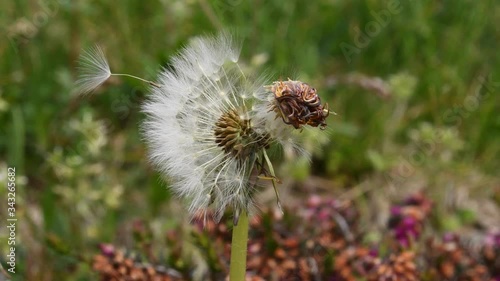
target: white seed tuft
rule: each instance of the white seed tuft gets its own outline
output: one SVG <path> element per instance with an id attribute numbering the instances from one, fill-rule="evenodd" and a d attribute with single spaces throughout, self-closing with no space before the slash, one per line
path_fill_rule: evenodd
<path id="1" fill-rule="evenodd" d="M 242 116 L 249 116 L 249 105 L 241 98 L 241 94 L 251 95 L 253 88 L 249 88 L 242 83 L 244 77 L 236 63 L 240 49 L 234 45 L 231 36 L 224 32 L 215 37 L 197 37 L 176 56 L 172 60 L 174 70 L 163 70 L 158 79 L 159 88 L 152 88 L 152 93 L 149 99 L 142 107 L 147 116 L 142 128 L 145 140 L 148 142 L 150 159 L 169 180 L 172 191 L 189 203 L 188 210 L 192 216 L 204 213 L 212 206 L 215 221 L 219 220 L 228 206 L 239 211 L 244 210 L 251 211 L 253 202 L 249 192 L 250 187 L 248 176 L 251 165 L 235 157 L 218 145 L 215 133 L 216 124 L 221 117 L 232 110 Z"/>
<path id="2" fill-rule="evenodd" d="M 79 71 L 78 79 L 75 85 L 75 92 L 82 95 L 89 94 L 106 81 L 112 74 L 109 65 L 101 48 L 97 45 L 84 51 L 79 59 L 78 73 Z"/>

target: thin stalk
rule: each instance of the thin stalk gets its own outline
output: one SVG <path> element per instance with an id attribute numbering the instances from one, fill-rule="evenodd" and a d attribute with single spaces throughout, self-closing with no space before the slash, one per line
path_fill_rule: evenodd
<path id="1" fill-rule="evenodd" d="M 155 87 L 160 88 L 162 87 L 158 84 L 154 82 L 138 77 L 133 75 L 121 73 L 112 73 L 111 76 L 121 76 L 133 78 L 149 84 Z"/>
<path id="2" fill-rule="evenodd" d="M 271 181 L 276 195 L 277 203 L 278 207 L 283 214 L 283 210 L 281 205 L 281 201 L 279 195 L 279 193 L 277 189 L 275 181 L 276 181 L 276 177 L 272 163 L 269 158 L 267 154 L 265 148 L 263 151 L 264 158 L 270 171 L 272 177 Z"/>
<path id="3" fill-rule="evenodd" d="M 246 273 L 247 246 L 248 242 L 248 237 L 249 223 L 248 216 L 245 210 L 242 210 L 239 216 L 238 223 L 233 226 L 232 239 L 231 251 L 230 266 L 230 281 L 244 281 Z"/>

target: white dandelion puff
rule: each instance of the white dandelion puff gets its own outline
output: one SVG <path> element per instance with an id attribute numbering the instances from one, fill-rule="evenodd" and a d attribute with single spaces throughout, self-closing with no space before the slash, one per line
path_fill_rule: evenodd
<path id="1" fill-rule="evenodd" d="M 253 198 L 260 180 L 271 180 L 280 207 L 279 196 L 276 188 L 277 178 L 266 150 L 275 143 L 282 145 L 285 150 L 304 151 L 292 135 L 307 126 L 324 128 L 326 118 L 330 112 L 327 104 L 322 105 L 315 89 L 307 84 L 299 81 L 277 81 L 269 85 L 269 76 L 264 75 L 257 79 L 248 79 L 238 63 L 241 47 L 228 33 L 221 33 L 216 37 L 197 37 L 176 56 L 172 58 L 172 70 L 163 69 L 155 83 L 129 74 L 112 73 L 103 51 L 98 45 L 82 53 L 79 63 L 79 77 L 76 83 L 76 93 L 89 94 L 112 76 L 126 76 L 151 84 L 151 95 L 141 108 L 147 116 L 142 126 L 143 135 L 149 147 L 149 159 L 170 182 L 170 186 L 174 193 L 186 201 L 190 216 L 212 213 L 218 222 L 228 207 L 233 209 L 236 224 L 240 213 L 252 213 L 254 206 Z M 211 207 L 214 212 L 208 212 Z"/>
<path id="2" fill-rule="evenodd" d="M 142 128 L 144 137 L 149 147 L 149 158 L 160 172 L 169 179 L 172 191 L 188 203 L 188 210 L 191 216 L 202 214 L 206 216 L 208 209 L 213 208 L 214 220 L 219 221 L 227 207 L 233 209 L 236 221 L 242 210 L 251 213 L 254 205 L 253 198 L 259 178 L 271 180 L 275 189 L 279 207 L 279 197 L 275 184 L 277 182 L 271 162 L 266 153 L 267 148 L 275 142 L 302 152 L 301 148 L 294 140 L 293 133 L 306 126 L 321 127 L 326 126 L 325 119 L 328 114 L 328 105 L 322 105 L 315 89 L 305 83 L 298 81 L 275 82 L 270 86 L 265 86 L 268 77 L 250 80 L 243 73 L 238 63 L 240 47 L 228 33 L 222 33 L 215 37 L 197 37 L 176 56 L 172 58 L 172 70 L 163 70 L 151 92 L 151 96 L 142 108 L 146 115 Z"/>
<path id="3" fill-rule="evenodd" d="M 75 85 L 75 92 L 82 95 L 91 93 L 92 92 L 106 81 L 112 74 L 110 68 L 103 51 L 97 44 L 95 46 L 83 52 L 79 59 L 79 64 L 78 69 L 79 73 L 78 78 Z"/>
<path id="4" fill-rule="evenodd" d="M 206 214 L 209 206 L 213 206 L 215 221 L 219 220 L 227 207 L 233 207 L 236 217 L 239 211 L 252 211 L 252 195 L 256 190 L 249 179 L 255 161 L 256 153 L 267 145 L 267 136 L 258 134 L 251 126 L 251 105 L 241 96 L 249 96 L 264 85 L 249 86 L 238 65 L 239 48 L 228 34 L 223 33 L 215 37 L 200 37 L 195 39 L 173 59 L 173 70 L 164 70 L 159 76 L 158 83 L 160 87 L 152 89 L 151 97 L 142 107 L 147 116 L 143 126 L 144 135 L 149 147 L 150 160 L 170 179 L 172 190 L 189 204 L 188 210 L 192 216 L 200 211 Z"/>

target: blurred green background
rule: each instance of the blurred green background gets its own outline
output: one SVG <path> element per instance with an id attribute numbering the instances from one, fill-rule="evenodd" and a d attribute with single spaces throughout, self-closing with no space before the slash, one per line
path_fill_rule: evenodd
<path id="1" fill-rule="evenodd" d="M 182 209 L 147 162 L 139 128 L 142 118 L 139 105 L 148 95 L 146 85 L 130 79 L 110 79 L 95 95 L 81 98 L 71 94 L 76 74 L 76 60 L 82 50 L 97 43 L 104 48 L 113 71 L 130 73 L 150 80 L 191 37 L 224 29 L 234 30 L 244 40 L 241 60 L 250 70 L 276 72 L 275 79 L 298 78 L 315 86 L 323 99 L 337 114 L 328 120 L 329 131 L 304 135 L 304 142 L 314 155 L 311 167 L 306 161 L 281 161 L 281 175 L 292 175 L 287 184 L 297 187 L 288 196 L 293 199 L 312 192 L 348 193 L 369 205 L 374 197 L 383 200 L 409 190 L 423 189 L 433 196 L 443 214 L 442 229 L 460 228 L 460 219 L 455 219 L 455 209 L 467 209 L 477 216 L 483 213 L 478 202 L 492 203 L 497 216 L 500 194 L 500 142 L 500 98 L 498 94 L 500 63 L 500 3 L 494 0 L 468 1 L 354 1 L 332 0 L 308 1 L 179 0 L 141 1 L 134 0 L 116 1 L 25 0 L 21 1 L 2 1 L 0 5 L 0 182 L 0 213 L 3 224 L 7 208 L 6 167 L 15 167 L 17 178 L 17 268 L 12 280 L 92 280 L 96 278 L 85 261 L 97 252 L 97 243 L 108 242 L 128 248 L 134 247 L 134 222 L 143 221 L 153 234 L 152 241 L 162 241 L 165 231 L 178 226 Z M 0 229 L 0 260 L 5 268 L 7 230 Z"/>

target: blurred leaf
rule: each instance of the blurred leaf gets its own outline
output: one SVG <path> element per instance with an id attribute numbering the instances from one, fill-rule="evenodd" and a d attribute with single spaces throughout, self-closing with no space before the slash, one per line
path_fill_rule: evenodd
<path id="1" fill-rule="evenodd" d="M 472 223 L 476 220 L 476 215 L 474 211 L 470 209 L 458 209 L 457 211 L 457 215 L 460 219 L 460 220 L 464 225 Z"/>
<path id="2" fill-rule="evenodd" d="M 16 167 L 17 174 L 22 174 L 25 172 L 24 168 L 25 154 L 24 156 L 25 142 L 25 135 L 26 135 L 24 119 L 21 107 L 17 106 L 13 106 L 11 113 L 12 121 L 9 125 L 9 129 L 8 134 L 10 140 L 8 149 L 9 153 L 9 157 L 8 162 L 10 167 Z"/>
<path id="3" fill-rule="evenodd" d="M 370 161 L 376 170 L 380 171 L 384 171 L 387 167 L 387 165 L 386 161 L 381 154 L 376 151 L 372 150 L 368 150 L 367 152 L 367 156 Z"/>

